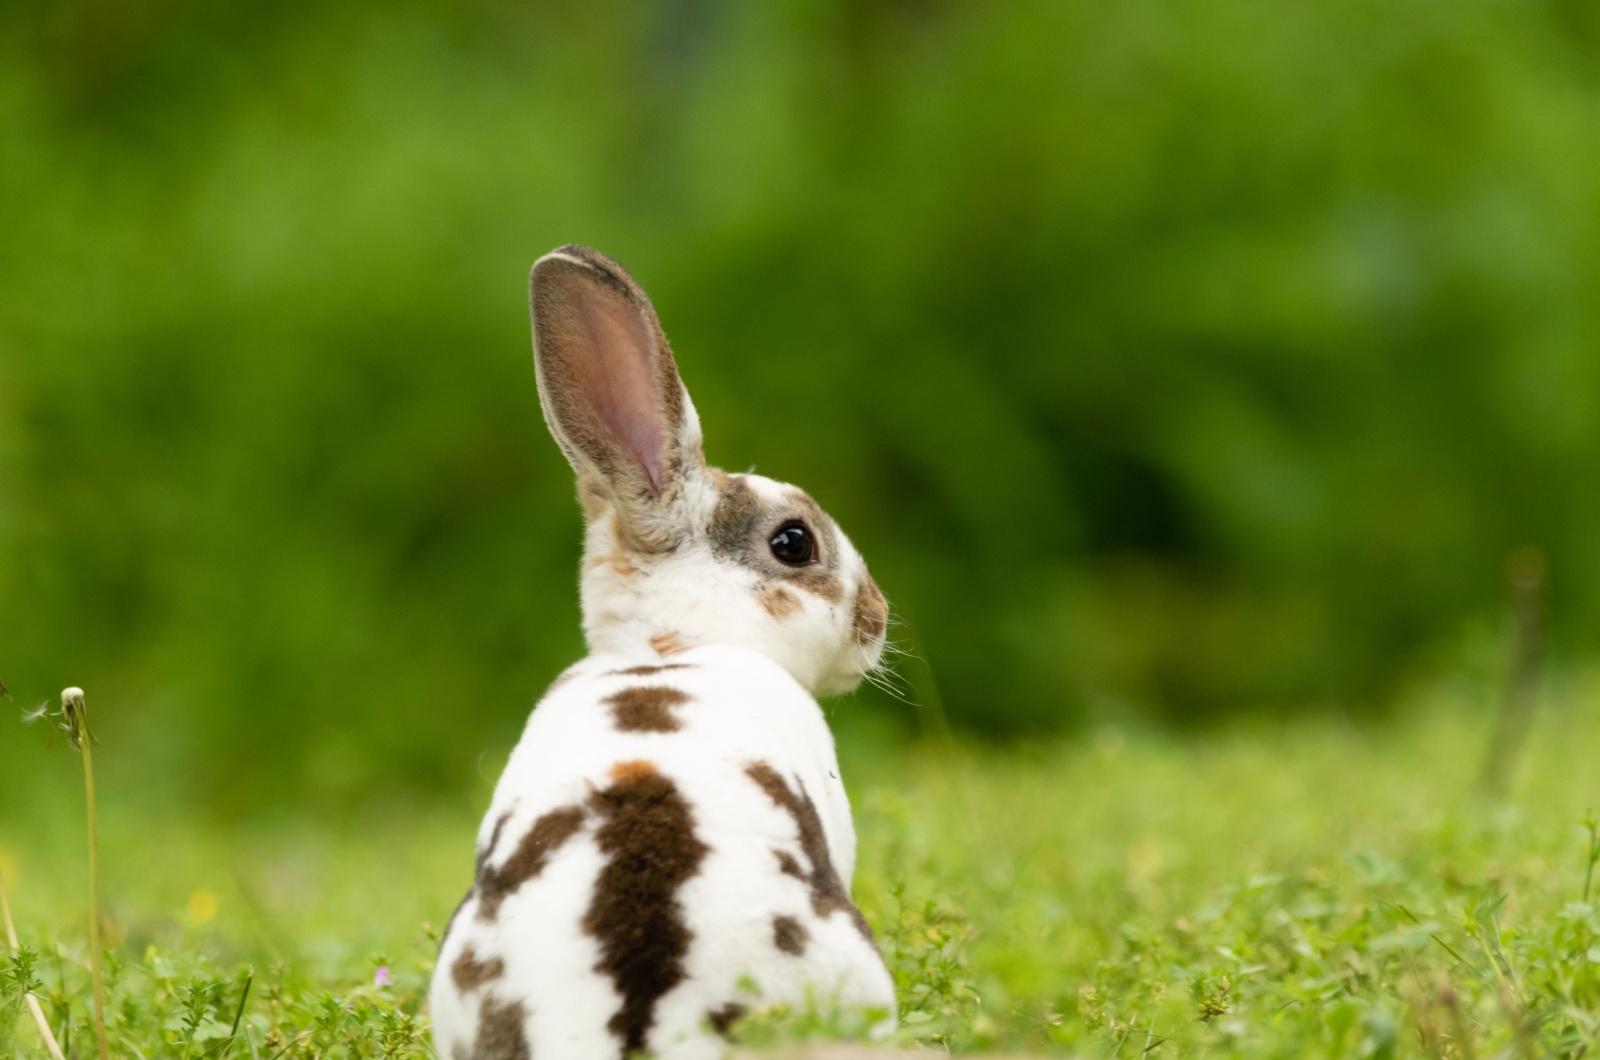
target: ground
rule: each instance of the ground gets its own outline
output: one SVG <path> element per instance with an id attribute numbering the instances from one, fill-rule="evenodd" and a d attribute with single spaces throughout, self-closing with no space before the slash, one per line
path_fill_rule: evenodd
<path id="1" fill-rule="evenodd" d="M 862 841 L 855 893 L 895 972 L 902 1000 L 900 1042 L 951 1051 L 1124 1056 L 1399 1056 L 1584 1055 L 1600 1035 L 1600 896 L 1591 808 L 1600 809 L 1600 714 L 1595 686 L 1572 680 L 1547 698 L 1506 799 L 1484 796 L 1475 785 L 1490 727 L 1486 695 L 1438 693 L 1394 720 L 1359 724 L 1326 716 L 1180 737 L 1109 727 L 1050 744 L 1001 750 L 932 744 L 905 751 L 853 733 L 841 747 Z M 438 931 L 469 879 L 476 798 L 445 806 L 392 803 L 364 808 L 356 822 L 305 815 L 229 828 L 101 790 L 111 1053 L 123 1057 L 427 1056 L 423 995 Z M 81 792 L 67 784 L 17 801 L 0 824 L 0 856 L 31 971 L 70 1054 L 93 1056 L 85 944 Z M 12 958 L 0 988 L 0 1055 L 43 1055 L 16 994 L 21 965 Z M 773 1014 L 744 1028 L 756 1043 L 825 1033 L 801 1016 Z"/>

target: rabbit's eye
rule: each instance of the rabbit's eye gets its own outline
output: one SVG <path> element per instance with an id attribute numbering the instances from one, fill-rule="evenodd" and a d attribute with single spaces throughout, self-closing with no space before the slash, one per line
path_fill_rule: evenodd
<path id="1" fill-rule="evenodd" d="M 769 544 L 773 555 L 783 563 L 793 566 L 801 566 L 809 563 L 814 559 L 815 547 L 813 536 L 804 525 L 796 521 L 791 521 L 780 527 L 770 540 Z"/>

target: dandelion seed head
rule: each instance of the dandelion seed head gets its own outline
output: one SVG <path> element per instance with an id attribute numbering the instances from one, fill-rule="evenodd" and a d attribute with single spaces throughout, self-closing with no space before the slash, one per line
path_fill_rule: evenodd
<path id="1" fill-rule="evenodd" d="M 80 688 L 73 686 L 63 690 L 61 694 L 61 704 L 62 728 L 67 733 L 69 741 L 74 750 L 81 750 L 85 741 L 96 742 L 88 728 L 86 713 L 84 691 Z"/>

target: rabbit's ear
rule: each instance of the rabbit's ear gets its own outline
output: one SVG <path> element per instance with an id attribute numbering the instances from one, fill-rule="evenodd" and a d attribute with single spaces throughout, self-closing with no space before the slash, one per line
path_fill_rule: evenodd
<path id="1" fill-rule="evenodd" d="M 684 476 L 704 467 L 699 426 L 658 319 L 645 293 L 619 265 L 588 247 L 569 244 L 546 255 L 533 265 L 530 283 L 535 361 L 541 402 L 548 425 L 578 475 L 581 495 L 603 486 L 641 547 L 670 547 L 669 509 L 678 497 Z"/>

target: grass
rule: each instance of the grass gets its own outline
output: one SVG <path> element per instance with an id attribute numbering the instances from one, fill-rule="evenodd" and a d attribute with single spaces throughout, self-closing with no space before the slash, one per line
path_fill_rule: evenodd
<path id="1" fill-rule="evenodd" d="M 1600 844 L 1589 808 L 1600 807 L 1596 687 L 1572 684 L 1543 707 L 1506 801 L 1489 803 L 1474 792 L 1492 719 L 1461 695 L 1440 695 L 1390 724 L 1363 727 L 1325 718 L 1179 739 L 1109 728 L 1077 741 L 999 751 L 894 750 L 852 730 L 841 746 L 862 837 L 856 895 L 878 934 L 900 987 L 902 1041 L 951 1050 L 1140 1056 L 1585 1056 L 1600 1035 Z M 477 805 L 368 807 L 357 813 L 223 828 L 104 790 L 100 807 L 108 1032 L 113 1056 L 201 1058 L 429 1056 L 422 1002 L 438 929 L 467 883 Z M 32 985 L 70 1057 L 94 1052 L 80 808 L 64 781 L 57 791 L 5 794 L 0 855 L 27 953 L 7 959 L 0 988 L 0 1055 L 43 1055 L 20 991 Z M 804 1020 L 769 1015 L 746 1029 L 757 1040 L 813 1034 Z"/>

